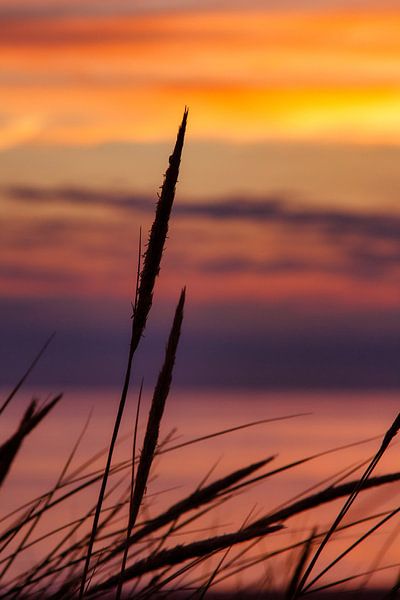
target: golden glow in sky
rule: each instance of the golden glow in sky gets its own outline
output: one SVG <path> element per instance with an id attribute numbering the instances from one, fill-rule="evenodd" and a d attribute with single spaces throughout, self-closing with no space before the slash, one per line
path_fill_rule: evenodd
<path id="1" fill-rule="evenodd" d="M 191 138 L 236 140 L 295 140 L 398 144 L 400 140 L 400 10 L 377 8 L 373 9 L 338 9 L 307 11 L 176 12 L 118 17 L 11 18 L 3 23 L 0 44 L 0 88 L 3 106 L 0 124 L 2 148 L 25 142 L 83 144 L 122 140 L 156 140 L 170 138 L 177 116 L 186 102 L 191 108 Z"/>

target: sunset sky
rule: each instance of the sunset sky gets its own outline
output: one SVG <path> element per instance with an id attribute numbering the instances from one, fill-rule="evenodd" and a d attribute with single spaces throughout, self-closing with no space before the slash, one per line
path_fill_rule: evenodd
<path id="1" fill-rule="evenodd" d="M 37 373 L 37 381 L 67 385 L 112 385 L 120 380 L 127 341 L 140 224 L 146 232 L 185 104 L 190 108 L 186 146 L 166 255 L 157 290 L 157 301 L 139 369 L 148 374 L 153 342 L 161 349 L 181 286 L 188 285 L 188 302 L 182 352 L 176 380 L 179 385 L 299 388 L 399 388 L 400 314 L 400 13 L 399 2 L 338 0 L 255 1 L 128 1 L 0 0 L 0 201 L 1 211 L 0 262 L 1 380 L 11 384 L 49 333 L 58 332 L 52 349 Z"/>

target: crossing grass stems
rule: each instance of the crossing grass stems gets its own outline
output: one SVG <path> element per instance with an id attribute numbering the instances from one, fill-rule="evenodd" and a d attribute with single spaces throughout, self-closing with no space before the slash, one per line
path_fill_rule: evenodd
<path id="1" fill-rule="evenodd" d="M 340 580 L 317 584 L 340 560 L 399 512 L 398 508 L 341 525 L 342 521 L 359 495 L 367 490 L 400 481 L 400 472 L 371 477 L 373 471 L 399 430 L 400 416 L 395 419 L 361 477 L 342 483 L 360 465 L 343 472 L 337 482 L 324 481 L 317 492 L 307 492 L 258 518 L 252 518 L 252 510 L 243 524 L 234 531 L 213 535 L 199 527 L 196 541 L 176 545 L 173 541 L 177 534 L 237 495 L 307 461 L 316 460 L 325 453 L 342 451 L 337 448 L 265 471 L 275 458 L 271 456 L 236 470 L 210 483 L 202 482 L 196 490 L 153 517 L 145 517 L 146 490 L 151 486 L 151 474 L 154 460 L 169 452 L 178 452 L 189 445 L 205 443 L 211 438 L 282 419 L 301 417 L 303 413 L 247 423 L 176 444 L 168 438 L 160 440 L 160 429 L 171 385 L 183 321 L 186 292 L 184 287 L 180 294 L 166 347 L 164 359 L 154 390 L 140 454 L 136 451 L 142 385 L 140 390 L 134 430 L 132 457 L 113 465 L 113 458 L 130 386 L 133 361 L 148 321 L 169 227 L 184 143 L 188 114 L 185 110 L 158 200 L 141 267 L 141 241 L 126 370 L 112 436 L 108 445 L 70 474 L 70 467 L 87 425 L 75 445 L 55 486 L 46 493 L 13 511 L 0 520 L 0 598 L 103 598 L 145 598 L 173 596 L 186 587 L 178 584 L 189 576 L 191 583 L 187 598 L 203 598 L 211 593 L 213 587 L 258 562 L 266 562 L 280 553 L 298 552 L 286 589 L 281 591 L 281 597 L 291 600 L 340 585 Z M 252 559 L 245 559 L 246 552 L 261 539 L 267 540 L 289 526 L 292 518 L 341 498 L 345 501 L 331 527 L 325 532 L 312 531 L 303 539 Z M 63 397 L 59 394 L 38 408 L 37 399 L 29 404 L 16 430 L 0 447 L 0 486 L 4 486 L 26 438 L 42 426 L 44 420 Z M 79 519 L 63 523 L 55 530 L 31 540 L 35 527 L 51 510 L 94 486 L 99 486 L 98 499 Z M 318 559 L 333 536 L 338 532 L 372 520 L 377 522 L 316 575 Z M 6 575 L 11 565 L 23 552 L 46 539 L 51 550 L 27 569 L 8 579 Z M 49 338 L 1 405 L 0 416 L 7 409 L 50 343 Z M 130 470 L 130 482 L 113 505 L 104 509 L 104 503 L 124 482 Z M 200 576 L 198 567 L 215 555 L 220 555 L 217 566 Z M 400 585 L 397 578 L 385 597 L 395 598 Z M 65 532 L 55 545 L 50 543 L 52 534 Z M 240 549 L 235 558 L 228 560 L 229 551 L 236 546 Z M 89 470 L 102 457 L 105 461 L 104 467 Z M 130 582 L 133 586 L 128 593 L 124 587 Z"/>

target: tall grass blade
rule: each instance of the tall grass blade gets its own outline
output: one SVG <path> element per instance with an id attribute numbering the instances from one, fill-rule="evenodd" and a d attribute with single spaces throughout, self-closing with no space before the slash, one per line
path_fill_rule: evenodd
<path id="1" fill-rule="evenodd" d="M 313 542 L 316 537 L 316 532 L 314 528 L 311 533 L 309 537 L 304 544 L 297 563 L 296 565 L 285 596 L 285 600 L 291 600 L 295 597 L 298 586 L 311 552 Z"/>
<path id="2" fill-rule="evenodd" d="M 362 535 L 354 542 L 325 567 L 322 570 L 309 584 L 305 590 L 310 588 L 318 581 L 343 558 L 348 555 L 351 551 L 359 545 L 366 539 L 381 527 L 400 512 L 400 507 L 393 510 L 366 532 Z"/>
<path id="3" fill-rule="evenodd" d="M 310 575 L 321 553 L 338 526 L 345 516 L 359 493 L 365 486 L 373 471 L 383 455 L 398 432 L 400 427 L 400 413 L 399 413 L 386 433 L 379 449 L 362 476 L 355 484 L 349 496 L 314 555 L 299 585 L 297 596 L 301 595 L 303 589 L 306 590 L 310 587 L 310 584 L 305 587 L 306 582 Z"/>
<path id="4" fill-rule="evenodd" d="M 0 408 L 0 415 L 2 414 L 24 383 L 42 356 L 53 339 L 56 333 L 53 333 L 47 340 L 34 358 L 29 366 L 18 382 L 11 391 L 8 395 Z"/>
<path id="5" fill-rule="evenodd" d="M 358 479 L 335 486 L 330 486 L 315 494 L 306 497 L 294 503 L 271 514 L 261 518 L 251 525 L 251 527 L 257 527 L 285 521 L 299 514 L 335 500 L 349 495 L 355 487 L 359 480 Z M 400 472 L 388 474 L 369 478 L 364 484 L 360 491 L 364 491 L 392 483 L 400 480 Z"/>
<path id="6" fill-rule="evenodd" d="M 213 482 L 207 486 L 195 491 L 187 497 L 172 506 L 160 515 L 146 523 L 131 536 L 129 542 L 131 544 L 136 543 L 159 529 L 181 517 L 188 512 L 210 503 L 218 497 L 221 491 L 228 489 L 238 481 L 243 479 L 270 462 L 275 457 L 270 457 L 266 459 L 247 466 L 241 469 L 235 471 L 224 477 Z M 119 545 L 111 552 L 110 557 L 111 558 L 123 550 L 123 545 Z"/>
<path id="7" fill-rule="evenodd" d="M 152 305 L 153 293 L 156 278 L 159 272 L 161 260 L 168 229 L 169 219 L 175 194 L 175 189 L 178 178 L 179 170 L 185 135 L 188 112 L 185 108 L 183 119 L 178 134 L 174 150 L 169 160 L 169 166 L 167 170 L 156 210 L 156 214 L 151 230 L 140 279 L 132 322 L 131 338 L 126 371 L 122 392 L 111 440 L 98 500 L 98 504 L 93 522 L 92 531 L 88 546 L 79 594 L 79 599 L 82 600 L 85 592 L 86 582 L 89 566 L 108 478 L 111 466 L 112 458 L 120 427 L 127 397 L 134 355 L 144 331 L 149 313 Z"/>
<path id="8" fill-rule="evenodd" d="M 230 433 L 238 431 L 258 425 L 277 422 L 310 415 L 313 413 L 307 412 L 302 412 L 300 413 L 291 414 L 278 417 L 268 418 L 250 422 L 239 425 L 194 438 L 166 448 L 158 454 L 167 453 L 179 449 L 201 442 Z"/>
<path id="9" fill-rule="evenodd" d="M 186 545 L 179 545 L 173 548 L 164 550 L 155 555 L 137 562 L 125 570 L 123 576 L 123 580 L 126 581 L 146 573 L 166 567 L 176 565 L 193 558 L 204 556 L 208 556 L 232 546 L 257 537 L 262 537 L 280 530 L 284 527 L 281 525 L 273 525 L 271 526 L 257 528 L 245 528 L 244 530 L 209 538 Z M 101 591 L 111 589 L 118 583 L 119 575 L 116 575 L 92 588 L 89 593 L 94 595 Z"/>
<path id="10" fill-rule="evenodd" d="M 61 393 L 39 410 L 34 399 L 28 407 L 19 425 L 17 430 L 5 443 L 0 446 L 0 486 L 2 485 L 21 446 L 24 440 L 32 431 L 47 415 L 62 397 Z"/>
<path id="11" fill-rule="evenodd" d="M 116 598 L 118 600 L 121 598 L 122 588 L 123 583 L 122 580 L 122 574 L 125 569 L 128 556 L 129 546 L 129 539 L 131 535 L 133 527 L 132 519 L 134 494 L 135 474 L 136 447 L 140 409 L 143 387 L 143 381 L 142 379 L 138 400 L 137 407 L 133 437 L 132 458 L 131 481 L 129 512 L 129 517 L 126 538 L 126 542 L 121 565 L 120 576 L 117 589 Z"/>
<path id="12" fill-rule="evenodd" d="M 172 379 L 172 373 L 175 361 L 177 348 L 179 340 L 183 318 L 183 313 L 185 301 L 185 289 L 183 289 L 178 303 L 165 354 L 164 364 L 158 378 L 153 397 L 150 411 L 142 450 L 138 467 L 132 503 L 130 518 L 130 523 L 131 529 L 134 527 L 147 484 L 151 466 L 154 458 L 159 436 L 159 430 L 164 410 L 165 404 L 169 391 Z"/>
<path id="13" fill-rule="evenodd" d="M 91 413 L 90 413 L 63 467 L 55 485 L 46 498 L 44 506 L 46 508 L 50 503 L 55 493 L 56 493 L 64 479 L 69 468 L 82 440 L 88 428 L 91 417 Z M 43 512 L 41 512 L 33 521 L 23 539 L 14 553 L 10 557 L 9 561 L 0 574 L 0 579 L 2 578 L 10 567 L 15 558 L 27 547 L 29 539 L 39 522 Z M 19 597 L 20 592 L 14 596 L 14 600 Z M 29 585 L 29 578 L 25 581 L 25 585 Z"/>
<path id="14" fill-rule="evenodd" d="M 228 555 L 232 548 L 232 545 L 228 546 L 228 547 L 219 561 L 216 567 L 212 573 L 203 587 L 203 589 L 200 589 L 200 593 L 197 600 L 203 600 L 213 583 L 221 569 Z M 251 516 L 254 511 L 255 507 L 253 507 L 239 529 L 241 532 L 245 527 Z"/>

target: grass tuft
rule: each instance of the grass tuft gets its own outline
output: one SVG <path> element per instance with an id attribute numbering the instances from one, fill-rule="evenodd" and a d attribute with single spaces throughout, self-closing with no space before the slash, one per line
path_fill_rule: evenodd
<path id="1" fill-rule="evenodd" d="M 382 554 L 373 564 L 374 569 L 315 586 L 322 577 L 399 513 L 399 506 L 342 524 L 343 520 L 360 493 L 400 481 L 400 471 L 372 477 L 374 470 L 400 429 L 400 413 L 387 431 L 376 454 L 330 474 L 274 508 L 267 506 L 274 477 L 330 454 L 373 441 L 376 437 L 316 453 L 273 468 L 265 469 L 277 456 L 271 455 L 210 481 L 214 467 L 210 469 L 194 490 L 160 510 L 151 501 L 166 491 L 147 493 L 153 481 L 155 459 L 171 452 L 178 452 L 216 437 L 269 423 L 305 416 L 308 412 L 257 420 L 205 434 L 183 442 L 176 442 L 175 430 L 163 438 L 159 436 L 171 385 L 183 320 L 186 295 L 185 287 L 179 297 L 166 346 L 164 358 L 154 389 L 140 453 L 136 452 L 143 383 L 140 387 L 133 431 L 132 455 L 115 464 L 113 457 L 126 404 L 135 354 L 146 328 L 167 237 L 185 138 L 188 113 L 185 109 L 158 200 L 145 251 L 142 257 L 142 233 L 140 228 L 138 258 L 127 364 L 110 443 L 70 472 L 70 468 L 87 425 L 76 442 L 55 484 L 49 491 L 18 507 L 0 519 L 0 580 L 0 599 L 15 600 L 34 599 L 57 600 L 88 597 L 143 600 L 169 597 L 199 600 L 212 595 L 215 588 L 229 580 L 240 577 L 245 570 L 264 565 L 265 572 L 257 590 L 259 597 L 275 597 L 273 566 L 269 567 L 273 558 L 294 552 L 280 597 L 292 600 L 304 595 L 318 594 L 385 570 L 398 568 L 399 564 L 380 566 Z M 16 430 L 0 447 L 0 485 L 4 483 L 25 439 L 45 418 L 61 399 L 60 394 L 39 408 L 35 399 L 28 406 Z M 213 516 L 220 506 L 228 513 L 228 502 L 256 486 L 265 485 L 265 507 L 244 511 L 249 515 L 240 527 L 224 524 L 224 534 L 214 526 L 204 526 L 205 517 Z M 301 541 L 281 542 L 285 535 L 296 533 L 291 520 L 343 498 L 347 499 L 331 526 L 325 524 L 319 531 L 301 528 Z M 97 501 L 83 510 L 78 519 L 65 518 L 61 524 L 33 536 L 36 526 L 58 505 L 68 515 L 68 500 L 80 503 L 83 492 L 92 489 L 96 492 Z M 353 529 L 372 522 L 368 529 L 359 535 L 311 580 L 311 574 L 323 550 L 337 532 L 345 531 L 351 536 Z M 0 407 L 0 414 L 6 409 L 50 343 L 49 339 Z M 45 541 L 47 553 L 10 575 L 12 565 Z M 386 597 L 395 599 L 400 588 L 398 578 Z M 264 541 L 268 549 L 256 550 Z M 98 468 L 98 460 L 105 461 L 104 467 Z M 366 466 L 361 477 L 354 476 Z M 360 589 L 366 595 L 366 583 Z M 318 548 L 310 560 L 313 547 Z"/>

